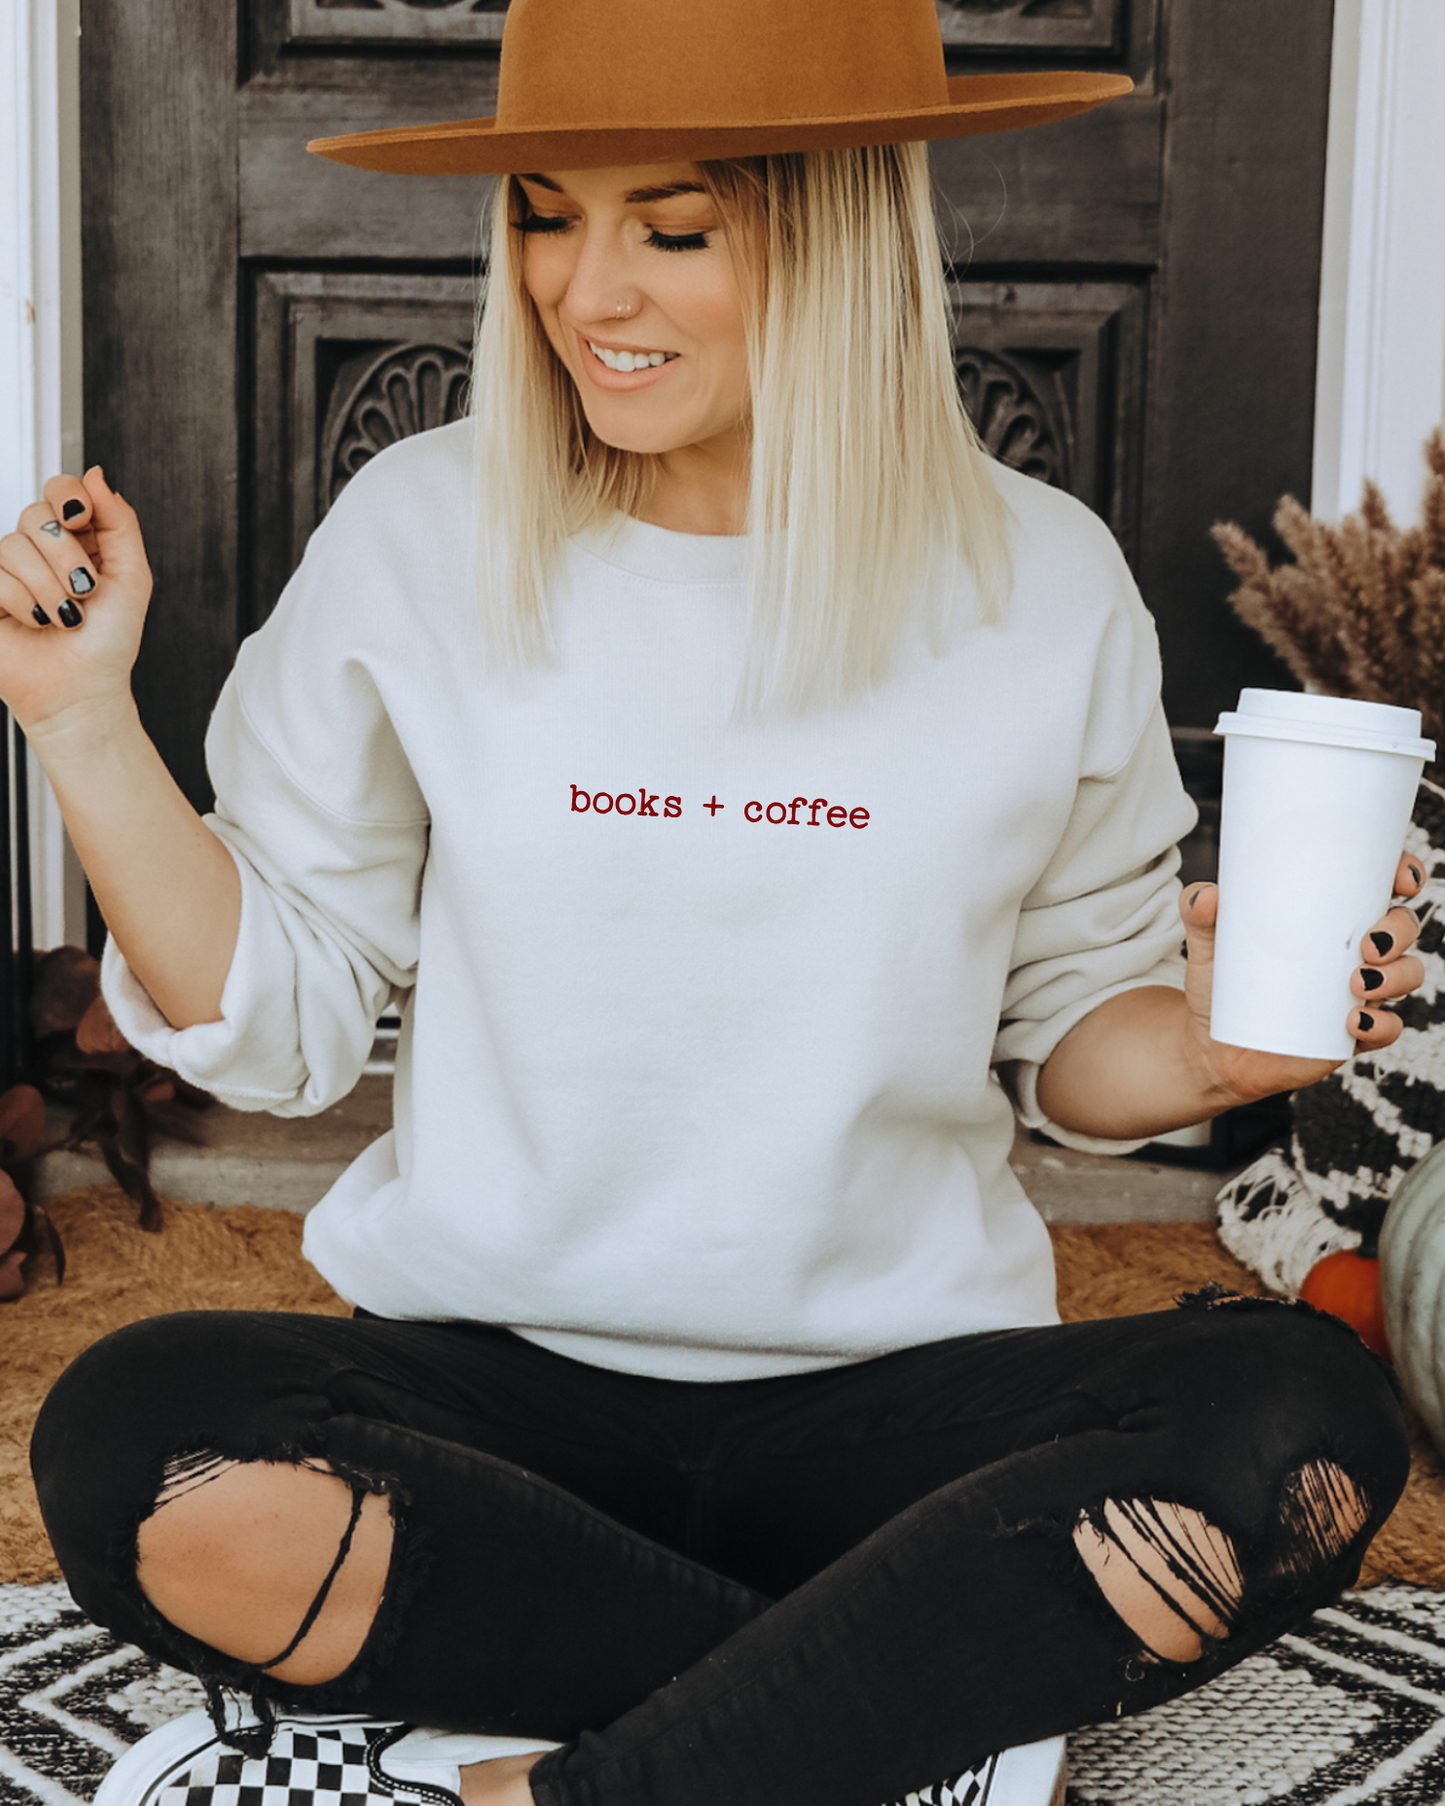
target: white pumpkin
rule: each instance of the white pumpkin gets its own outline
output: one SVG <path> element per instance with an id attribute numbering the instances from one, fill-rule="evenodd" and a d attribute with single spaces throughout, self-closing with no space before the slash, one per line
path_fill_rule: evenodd
<path id="1" fill-rule="evenodd" d="M 1437 1447 L 1445 1453 L 1445 1145 L 1442 1141 L 1406 1175 L 1388 1204 L 1379 1243 L 1381 1294 L 1386 1330 L 1395 1366 L 1407 1397 L 1418 1411 Z"/>

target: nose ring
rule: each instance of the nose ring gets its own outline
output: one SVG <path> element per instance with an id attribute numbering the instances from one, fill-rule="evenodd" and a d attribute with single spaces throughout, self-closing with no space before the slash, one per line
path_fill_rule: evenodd
<path id="1" fill-rule="evenodd" d="M 615 316 L 619 319 L 626 319 L 631 317 L 633 310 L 630 305 L 620 300 L 616 306 Z"/>

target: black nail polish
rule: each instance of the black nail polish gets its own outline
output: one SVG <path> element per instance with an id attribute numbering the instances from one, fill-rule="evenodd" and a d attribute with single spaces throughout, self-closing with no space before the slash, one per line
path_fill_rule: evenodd
<path id="1" fill-rule="evenodd" d="M 40 530 L 52 538 L 58 539 L 62 537 L 63 530 L 59 522 L 52 520 L 40 522 Z"/>
<path id="2" fill-rule="evenodd" d="M 95 587 L 95 581 L 83 567 L 77 567 L 69 575 L 69 584 L 74 593 L 79 596 L 87 596 Z"/>
<path id="3" fill-rule="evenodd" d="M 1363 988 L 1367 991 L 1373 991 L 1381 987 L 1384 982 L 1384 975 L 1380 971 L 1369 968 L 1361 968 L 1360 975 Z"/>
<path id="4" fill-rule="evenodd" d="M 1407 866 L 1414 881 L 1418 885 L 1422 884 L 1424 876 L 1422 869 L 1417 865 L 1412 862 Z"/>
<path id="5" fill-rule="evenodd" d="M 1384 958 L 1394 947 L 1394 936 L 1386 931 L 1374 931 L 1368 937 L 1379 955 Z"/>
<path id="6" fill-rule="evenodd" d="M 33 618 L 42 626 L 47 626 L 51 624 L 51 618 L 38 602 L 32 609 Z"/>
<path id="7" fill-rule="evenodd" d="M 66 522 L 85 512 L 86 504 L 76 499 L 71 499 L 62 506 L 62 515 Z"/>
<path id="8" fill-rule="evenodd" d="M 84 617 L 81 611 L 71 599 L 67 598 L 60 603 L 58 611 L 60 620 L 66 628 L 75 628 L 81 625 Z"/>
<path id="9" fill-rule="evenodd" d="M 1361 1010 L 1358 1015 L 1359 1030 L 1362 1034 L 1372 1032 L 1375 1026 L 1374 1016 Z"/>

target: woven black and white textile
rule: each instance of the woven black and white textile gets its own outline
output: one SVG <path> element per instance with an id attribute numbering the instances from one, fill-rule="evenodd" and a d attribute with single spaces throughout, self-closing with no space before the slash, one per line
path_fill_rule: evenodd
<path id="1" fill-rule="evenodd" d="M 1218 1229 L 1224 1245 L 1277 1292 L 1296 1294 L 1312 1266 L 1330 1252 L 1357 1248 L 1374 1255 L 1387 1203 L 1406 1173 L 1445 1136 L 1445 789 L 1427 780 L 1421 783 L 1406 850 L 1426 865 L 1426 887 L 1414 904 L 1423 921 L 1416 952 L 1425 967 L 1424 985 L 1397 1006 L 1403 1032 L 1388 1050 L 1355 1058 L 1322 1082 L 1295 1093 L 1291 1101 L 1292 1131 L 1288 1144 L 1267 1151 L 1218 1193 Z"/>
<path id="2" fill-rule="evenodd" d="M 1075 1733 L 1069 1740 L 1069 1806 L 1364 1806 L 1424 1806 L 1445 1800 L 1445 1594 L 1416 1586 L 1392 1585 L 1354 1594 L 1203 1689 L 1143 1716 Z M 112 1759 L 149 1729 L 202 1703 L 197 1685 L 86 1624 L 59 1584 L 0 1587 L 0 1806 L 69 1806 L 90 1800 Z"/>

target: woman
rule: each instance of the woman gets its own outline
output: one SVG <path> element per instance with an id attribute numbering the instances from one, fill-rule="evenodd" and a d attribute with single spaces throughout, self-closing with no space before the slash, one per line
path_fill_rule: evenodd
<path id="1" fill-rule="evenodd" d="M 1391 1380 L 1348 1329 L 1305 1309 L 1195 1295 L 1183 1312 L 1059 1326 L 1047 1233 L 1006 1166 L 1015 1115 L 1084 1147 L 1120 1148 L 1329 1069 L 1213 1044 L 1207 1034 L 1213 886 L 1178 899 L 1176 842 L 1192 818 L 1168 749 L 1152 627 L 1108 532 L 1073 500 L 987 462 L 958 409 L 924 151 L 917 139 L 1062 117 L 1119 91 L 1112 78 L 1012 76 L 948 83 L 930 0 L 820 8 L 634 0 L 627 22 L 562 0 L 515 0 L 497 118 L 323 145 L 364 167 L 499 171 L 491 285 L 478 334 L 475 420 L 400 444 L 354 478 L 224 691 L 208 740 L 218 811 L 201 822 L 178 795 L 137 723 L 127 684 L 150 585 L 137 519 L 98 471 L 54 481 L 0 549 L 3 689 L 50 775 L 111 930 L 105 994 L 136 1045 L 240 1106 L 304 1115 L 354 1084 L 382 1006 L 403 1003 L 395 1130 L 361 1158 L 307 1222 L 307 1253 L 358 1311 L 353 1319 L 193 1314 L 138 1324 L 92 1349 L 60 1380 L 36 1428 L 35 1471 L 47 1523 L 75 1597 L 98 1622 L 206 1681 L 222 1743 L 183 1720 L 126 1758 L 109 1798 L 221 1794 L 261 1780 L 306 1800 L 372 1792 L 543 1806 L 876 1806 L 944 1781 L 940 1799 L 1042 1800 L 1034 1745 L 1198 1686 L 1340 1593 L 1403 1486 L 1408 1457 Z M 1352 1033 L 1371 1049 L 1399 1031 L 1382 1002 L 1419 983 L 1410 912 L 1395 907 L 1362 946 Z"/>

